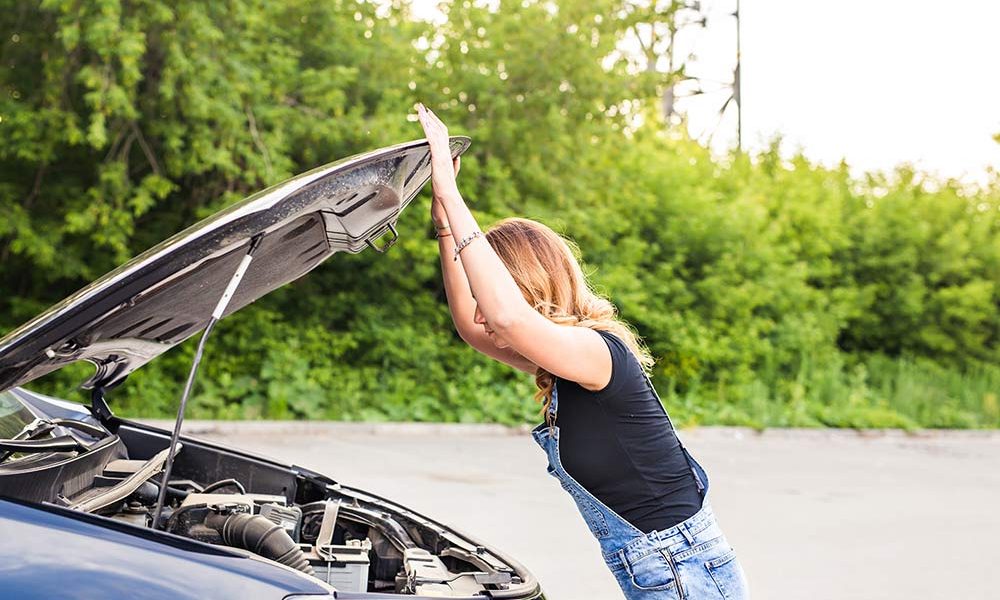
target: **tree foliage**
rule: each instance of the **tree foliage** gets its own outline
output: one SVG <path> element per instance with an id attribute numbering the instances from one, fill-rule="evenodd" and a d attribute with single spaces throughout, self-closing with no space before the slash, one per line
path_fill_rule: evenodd
<path id="1" fill-rule="evenodd" d="M 653 381 L 680 422 L 773 425 L 1000 427 L 1000 179 L 971 191 L 954 182 L 930 180 L 909 168 L 854 179 L 845 168 L 824 169 L 801 157 L 783 159 L 776 146 L 754 157 L 736 154 L 720 160 L 655 117 L 658 105 L 624 61 L 606 60 L 631 25 L 621 2 L 606 0 L 502 3 L 499 11 L 472 1 L 444 5 L 444 23 L 415 22 L 404 3 L 250 0 L 222 3 L 149 0 L 11 2 L 0 14 L 0 213 L 0 323 L 8 330 L 162 238 L 260 188 L 324 162 L 421 135 L 409 113 L 415 100 L 425 102 L 474 143 L 459 177 L 465 197 L 483 224 L 514 213 L 540 219 L 578 241 L 592 279 L 641 333 L 657 358 Z M 400 219 L 401 241 L 386 255 L 337 256 L 309 275 L 222 322 L 203 365 L 191 415 L 221 418 L 315 418 L 523 422 L 537 419 L 530 378 L 488 360 L 463 345 L 450 328 L 424 194 Z M 152 416 L 172 413 L 193 350 L 187 343 L 137 372 L 111 398 L 119 413 Z M 81 365 L 41 381 L 40 388 L 68 395 L 86 371 Z"/>

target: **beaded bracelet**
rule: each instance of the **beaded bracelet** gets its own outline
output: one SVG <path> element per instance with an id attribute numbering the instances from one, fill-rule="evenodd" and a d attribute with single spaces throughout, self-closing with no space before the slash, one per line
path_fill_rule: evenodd
<path id="1" fill-rule="evenodd" d="M 476 238 L 482 235 L 481 231 L 477 230 L 472 233 L 461 240 L 456 246 L 454 252 L 454 260 L 457 261 L 459 257 L 460 252 L 467 246 Z"/>

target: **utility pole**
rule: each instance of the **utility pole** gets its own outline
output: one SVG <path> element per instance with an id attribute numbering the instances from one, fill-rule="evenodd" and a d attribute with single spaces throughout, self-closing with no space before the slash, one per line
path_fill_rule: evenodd
<path id="1" fill-rule="evenodd" d="M 734 98 L 737 110 L 738 132 L 738 150 L 742 152 L 742 112 L 741 89 L 741 42 L 740 35 L 741 31 L 740 22 L 740 0 L 737 0 L 734 15 L 736 22 L 736 39 L 737 43 L 736 56 L 736 64 L 734 72 Z"/>

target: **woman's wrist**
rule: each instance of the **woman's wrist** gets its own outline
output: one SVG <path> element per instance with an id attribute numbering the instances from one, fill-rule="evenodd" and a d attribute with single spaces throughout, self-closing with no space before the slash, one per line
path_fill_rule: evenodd
<path id="1" fill-rule="evenodd" d="M 451 237 L 452 235 L 449 223 L 440 224 L 435 222 L 435 231 L 436 229 L 435 237 L 439 239 L 446 237 Z"/>

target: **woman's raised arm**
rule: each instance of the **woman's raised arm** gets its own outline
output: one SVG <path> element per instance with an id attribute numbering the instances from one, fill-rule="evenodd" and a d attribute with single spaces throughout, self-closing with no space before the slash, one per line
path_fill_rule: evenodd
<path id="1" fill-rule="evenodd" d="M 491 341 L 481 325 L 476 324 L 474 318 L 476 303 L 471 293 L 464 270 L 460 263 L 453 260 L 455 243 L 451 234 L 442 234 L 439 238 L 439 247 L 444 287 L 452 319 L 458 333 L 463 340 L 478 351 L 520 370 L 535 375 L 538 366 L 509 348 L 499 348 Z"/>
<path id="2" fill-rule="evenodd" d="M 493 331 L 508 343 L 512 350 L 532 363 L 557 376 L 574 381 L 590 389 L 602 389 L 611 378 L 611 356 L 606 344 L 598 333 L 588 328 L 557 325 L 538 313 L 526 300 L 504 264 L 486 240 L 458 190 L 450 148 L 447 128 L 432 112 L 421 104 L 418 108 L 418 116 L 430 146 L 434 196 L 445 210 L 453 238 L 448 244 L 465 244 L 460 255 L 442 256 L 443 261 L 451 260 L 461 265 L 478 308 Z"/>
<path id="3" fill-rule="evenodd" d="M 483 327 L 475 322 L 476 303 L 471 293 L 463 267 L 453 259 L 455 243 L 444 208 L 436 196 L 432 200 L 431 217 L 438 234 L 439 249 L 445 292 L 452 320 L 461 339 L 480 352 L 525 372 L 535 374 L 538 367 L 509 348 L 499 348 L 490 340 Z M 460 158 L 455 158 L 453 163 L 456 176 L 460 169 Z"/>

